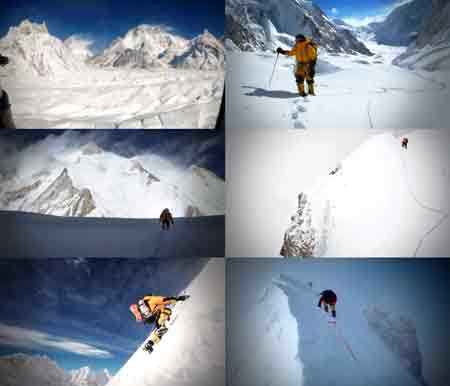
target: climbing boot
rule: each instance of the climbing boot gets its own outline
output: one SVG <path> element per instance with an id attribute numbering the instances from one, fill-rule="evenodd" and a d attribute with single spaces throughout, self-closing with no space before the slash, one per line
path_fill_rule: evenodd
<path id="1" fill-rule="evenodd" d="M 314 84 L 313 82 L 308 82 L 308 93 L 309 95 L 313 95 L 313 96 L 315 95 L 315 91 Z"/>
<path id="2" fill-rule="evenodd" d="M 298 89 L 299 95 L 303 97 L 307 96 L 307 94 L 305 92 L 305 88 L 303 82 L 301 85 L 299 82 L 298 87 Z"/>
<path id="3" fill-rule="evenodd" d="M 154 343 L 153 341 L 149 340 L 145 345 L 143 349 L 145 351 L 149 353 L 151 353 L 153 351 L 153 347 Z"/>

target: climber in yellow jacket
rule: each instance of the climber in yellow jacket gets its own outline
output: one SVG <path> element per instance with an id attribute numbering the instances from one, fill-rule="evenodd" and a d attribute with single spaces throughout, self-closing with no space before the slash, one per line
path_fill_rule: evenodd
<path id="1" fill-rule="evenodd" d="M 149 324 L 154 323 L 156 327 L 151 333 L 149 339 L 144 348 L 145 351 L 152 352 L 153 350 L 153 345 L 158 343 L 162 337 L 168 330 L 167 324 L 173 311 L 167 306 L 176 304 L 179 301 L 184 301 L 188 299 L 189 295 L 184 295 L 176 297 L 166 297 L 160 296 L 148 295 L 140 299 L 137 304 L 132 304 L 129 308 L 135 317 L 137 322 L 147 323 Z"/>
<path id="2" fill-rule="evenodd" d="M 277 48 L 277 53 L 289 56 L 295 56 L 296 60 L 296 68 L 295 75 L 299 94 L 302 96 L 311 95 L 315 95 L 314 83 L 315 69 L 317 58 L 317 53 L 318 45 L 314 42 L 303 35 L 301 34 L 296 36 L 296 42 L 294 46 L 291 50 L 284 50 L 281 48 Z M 305 79 L 308 85 L 308 93 L 306 95 L 304 83 Z"/>

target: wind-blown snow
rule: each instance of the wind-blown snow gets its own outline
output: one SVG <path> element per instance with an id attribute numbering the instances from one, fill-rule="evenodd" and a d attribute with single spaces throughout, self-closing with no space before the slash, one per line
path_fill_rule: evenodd
<path id="1" fill-rule="evenodd" d="M 108 384 L 108 386 L 145 386 L 154 385 L 163 386 L 176 385 L 185 386 L 189 385 L 196 386 L 225 385 L 225 330 L 224 287 L 225 272 L 223 259 L 211 259 L 202 271 L 188 287 L 185 292 L 192 296 L 187 302 L 176 304 L 172 317 L 174 321 L 166 334 L 150 355 L 143 351 L 144 342 L 123 367 Z"/>
<path id="2" fill-rule="evenodd" d="M 70 133 L 59 137 L 48 136 L 45 140 L 29 146 L 19 152 L 3 158 L 1 167 L 2 183 L 0 190 L 0 209 L 70 216 L 158 218 L 163 208 L 169 208 L 174 217 L 190 217 L 202 215 L 221 215 L 225 213 L 225 182 L 210 171 L 194 165 L 188 168 L 181 167 L 161 157 L 150 153 L 128 158 L 111 151 L 105 151 L 93 142 L 82 145 L 71 143 Z"/>

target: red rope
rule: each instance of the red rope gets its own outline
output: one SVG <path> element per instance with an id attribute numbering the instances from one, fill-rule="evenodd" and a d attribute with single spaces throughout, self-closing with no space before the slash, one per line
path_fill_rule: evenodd
<path id="1" fill-rule="evenodd" d="M 335 321 L 330 321 L 329 324 L 333 325 L 336 327 L 337 337 L 339 338 L 346 348 L 350 353 L 354 360 L 357 361 L 357 359 L 353 351 L 350 346 L 345 339 L 342 334 L 340 330 L 337 326 Z"/>

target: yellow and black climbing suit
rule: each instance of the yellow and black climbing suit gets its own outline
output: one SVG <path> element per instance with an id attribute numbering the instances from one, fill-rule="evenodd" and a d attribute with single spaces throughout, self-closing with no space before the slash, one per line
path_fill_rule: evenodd
<path id="1" fill-rule="evenodd" d="M 145 296 L 143 299 L 146 303 L 150 310 L 153 315 L 155 315 L 155 323 L 156 327 L 150 335 L 150 340 L 153 344 L 157 344 L 161 339 L 163 335 L 167 332 L 167 323 L 170 319 L 172 312 L 169 308 L 165 307 L 168 305 L 174 304 L 178 301 L 173 297 L 151 296 Z"/>
<path id="2" fill-rule="evenodd" d="M 294 56 L 296 59 L 296 63 L 295 76 L 299 94 L 301 95 L 305 95 L 305 88 L 304 83 L 306 79 L 308 86 L 308 93 L 314 96 L 315 92 L 314 84 L 315 68 L 317 57 L 317 53 L 318 45 L 310 39 L 307 39 L 303 41 L 297 41 L 294 47 L 290 51 L 283 50 L 283 55 Z"/>

